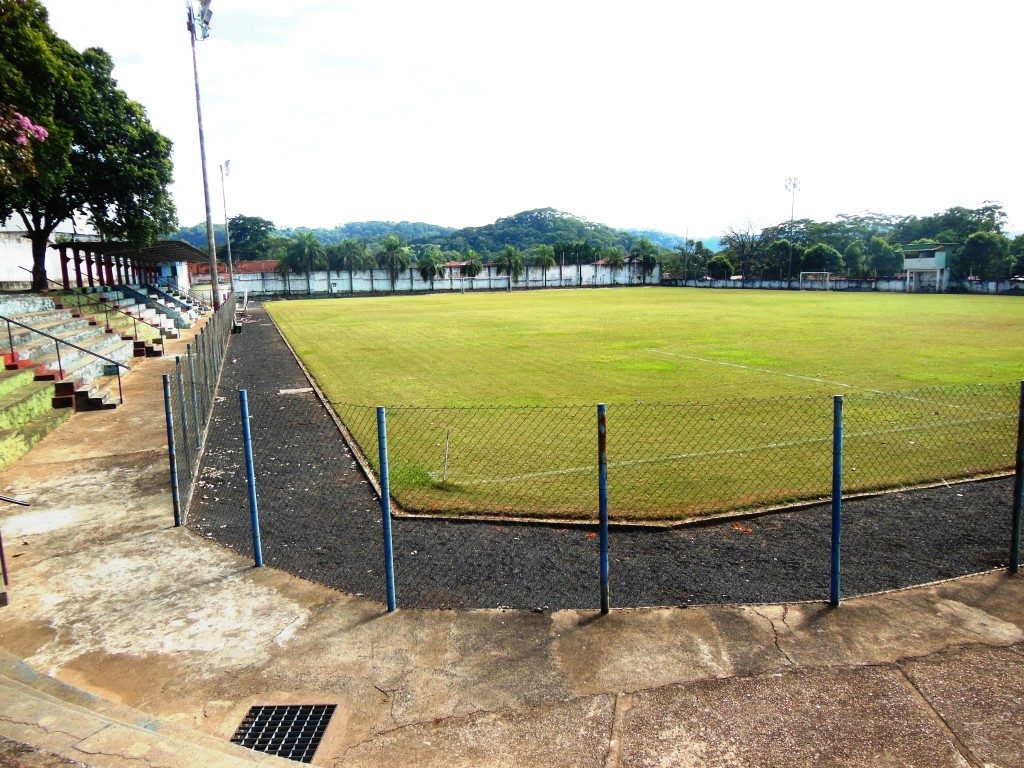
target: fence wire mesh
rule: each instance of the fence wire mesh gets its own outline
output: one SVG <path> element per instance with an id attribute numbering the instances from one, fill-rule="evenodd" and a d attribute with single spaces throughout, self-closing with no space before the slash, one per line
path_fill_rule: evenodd
<path id="1" fill-rule="evenodd" d="M 194 487 L 198 471 L 203 438 L 214 405 L 217 380 L 229 339 L 235 314 L 236 298 L 232 293 L 187 347 L 185 354 L 176 357 L 174 369 L 169 375 L 170 414 L 175 453 L 175 463 L 181 507 L 185 513 Z"/>
<path id="2" fill-rule="evenodd" d="M 1016 387 L 992 385 L 926 389 L 901 393 L 866 393 L 847 396 L 845 400 L 845 452 L 844 487 L 847 494 L 970 477 L 1013 468 L 1018 410 L 1018 391 Z"/>
<path id="3" fill-rule="evenodd" d="M 385 527 L 385 509 L 358 465 L 360 456 L 380 478 L 376 407 L 333 403 L 346 428 L 341 432 L 261 306 L 254 308 L 242 334 L 232 338 L 230 364 L 224 366 L 187 524 L 244 554 L 254 554 L 238 390 L 247 392 L 264 562 L 353 594 L 381 601 L 388 590 L 385 545 L 392 551 L 398 606 L 432 608 L 566 608 L 598 605 L 600 560 L 597 409 L 594 405 L 547 407 L 386 407 L 390 490 L 397 507 L 443 517 L 492 516 L 492 520 L 456 523 L 398 515 Z M 932 483 L 934 488 L 844 503 L 843 596 L 902 587 L 1005 565 L 1010 479 L 945 487 L 941 483 L 1012 468 L 1019 392 L 1009 385 L 845 395 L 845 494 Z M 612 521 L 680 520 L 710 513 L 828 499 L 832 488 L 833 397 L 814 396 L 667 405 L 615 404 L 607 406 L 607 463 Z M 696 526 L 612 528 L 609 550 L 612 607 L 824 599 L 829 593 L 831 520 L 828 505 Z M 179 365 L 184 386 L 170 394 L 177 422 L 202 423 L 202 410 L 192 413 L 191 375 L 208 382 L 201 356 Z M 508 525 L 511 517 L 581 520 L 585 525 Z M 194 454 L 178 457 L 186 473 L 194 468 Z M 347 430 L 359 451 L 351 452 L 342 437 Z"/>
<path id="4" fill-rule="evenodd" d="M 749 509 L 826 498 L 831 490 L 832 397 L 813 396 L 764 399 L 742 399 L 677 405 L 614 404 L 607 407 L 609 503 L 613 520 L 679 520 L 726 510 Z M 391 492 L 397 503 L 408 511 L 458 515 L 507 515 L 537 518 L 594 519 L 597 513 L 595 488 L 597 471 L 596 414 L 593 406 L 493 407 L 453 408 L 387 407 L 387 423 Z M 913 392 L 868 392 L 846 396 L 844 488 L 847 495 L 975 476 L 1012 469 L 1017 412 L 1017 389 L 1011 385 L 932 388 Z M 369 406 L 332 403 L 373 470 L 379 473 L 375 410 Z"/>

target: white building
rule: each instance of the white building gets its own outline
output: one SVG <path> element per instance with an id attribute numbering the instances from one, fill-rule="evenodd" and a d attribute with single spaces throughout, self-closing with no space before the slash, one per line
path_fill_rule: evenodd
<path id="1" fill-rule="evenodd" d="M 935 244 L 903 247 L 906 292 L 944 292 L 948 290 L 950 281 L 949 256 L 953 244 Z"/>

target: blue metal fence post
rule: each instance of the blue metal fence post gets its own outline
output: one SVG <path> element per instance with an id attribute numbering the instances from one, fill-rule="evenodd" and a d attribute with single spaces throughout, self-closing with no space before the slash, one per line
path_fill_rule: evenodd
<path id="1" fill-rule="evenodd" d="M 603 403 L 597 405 L 599 484 L 599 524 L 600 554 L 600 582 L 601 614 L 609 614 L 610 606 L 609 583 L 609 531 L 606 442 L 607 435 L 606 422 L 606 407 Z"/>
<path id="2" fill-rule="evenodd" d="M 167 436 L 173 511 L 175 528 L 181 525 L 179 486 L 176 462 L 176 454 L 171 404 L 170 383 L 170 375 L 165 373 L 162 377 L 165 411 L 165 416 Z"/>
<path id="3" fill-rule="evenodd" d="M 1022 507 L 1024 507 L 1024 380 L 1020 384 L 1020 393 L 1018 407 L 1018 420 L 1013 501 L 1010 573 L 1015 574 L 1019 571 L 1022 529 Z"/>
<path id="4" fill-rule="evenodd" d="M 842 464 L 843 442 L 843 396 L 833 396 L 833 450 L 832 473 L 832 508 L 831 531 L 830 595 L 829 605 L 833 607 L 840 605 L 840 563 L 842 516 Z"/>
<path id="5" fill-rule="evenodd" d="M 253 455 L 251 442 L 250 423 L 247 390 L 239 390 L 241 415 L 247 478 L 250 513 L 255 566 L 260 568 L 263 564 L 263 558 L 260 533 Z"/>
<path id="6" fill-rule="evenodd" d="M 384 556 L 387 602 L 388 613 L 396 610 L 396 605 L 390 499 L 386 420 L 385 408 L 381 406 L 376 408 L 378 439 L 380 475 L 380 500 L 382 516 Z"/>

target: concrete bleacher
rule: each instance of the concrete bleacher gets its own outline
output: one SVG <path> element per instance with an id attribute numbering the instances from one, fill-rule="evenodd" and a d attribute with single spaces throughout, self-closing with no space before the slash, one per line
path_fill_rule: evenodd
<path id="1" fill-rule="evenodd" d="M 203 316 L 205 308 L 149 286 L 107 286 L 45 294 L 0 294 L 0 344 L 4 370 L 0 371 L 0 469 L 10 464 L 76 411 L 115 408 L 119 401 L 118 373 L 128 374 L 132 358 L 161 356 L 164 338 L 178 338 L 181 329 L 188 328 Z"/>

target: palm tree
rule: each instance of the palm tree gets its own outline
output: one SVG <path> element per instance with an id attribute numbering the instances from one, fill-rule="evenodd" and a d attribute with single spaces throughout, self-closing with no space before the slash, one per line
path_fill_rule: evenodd
<path id="1" fill-rule="evenodd" d="M 538 245 L 533 248 L 533 266 L 542 270 L 542 279 L 543 287 L 546 288 L 547 271 L 557 264 L 552 246 L 548 245 Z"/>
<path id="2" fill-rule="evenodd" d="M 444 257 L 441 252 L 439 246 L 433 245 L 427 245 L 418 256 L 416 266 L 423 280 L 430 282 L 430 289 L 434 291 L 434 283 L 435 277 L 444 277 Z"/>
<path id="3" fill-rule="evenodd" d="M 604 252 L 603 258 L 606 264 L 612 271 L 612 282 L 615 283 L 615 278 L 620 270 L 625 266 L 626 261 L 624 251 L 618 247 L 609 247 Z"/>
<path id="4" fill-rule="evenodd" d="M 287 253 L 284 253 L 280 255 L 279 254 L 277 266 L 275 271 L 284 278 L 285 283 L 286 295 L 290 295 L 290 281 L 289 276 L 293 271 L 293 265 L 289 256 Z"/>
<path id="5" fill-rule="evenodd" d="M 474 278 L 483 270 L 483 263 L 481 258 L 478 253 L 473 250 L 469 250 L 466 254 L 466 263 L 462 266 L 460 270 L 463 276 Z"/>
<path id="6" fill-rule="evenodd" d="M 631 251 L 631 256 L 635 264 L 639 264 L 641 271 L 642 283 L 646 284 L 646 276 L 652 273 L 658 262 L 657 255 L 657 249 L 651 241 L 645 237 L 641 237 L 634 245 Z"/>
<path id="7" fill-rule="evenodd" d="M 510 276 L 509 285 L 509 292 L 513 282 L 517 282 L 524 269 L 524 264 L 522 254 L 516 246 L 506 246 L 497 256 L 494 263 L 497 267 L 498 274 L 506 274 Z"/>
<path id="8" fill-rule="evenodd" d="M 288 247 L 287 252 L 288 259 L 294 272 L 304 272 L 307 280 L 307 294 L 311 294 L 311 272 L 315 269 L 324 269 L 327 265 L 326 255 L 323 246 L 311 232 L 302 232 L 297 235 Z"/>
<path id="9" fill-rule="evenodd" d="M 349 272 L 350 293 L 354 293 L 354 272 L 372 267 L 372 260 L 367 253 L 365 244 L 350 237 L 339 244 L 329 245 L 325 249 L 329 269 L 340 272 L 343 268 Z"/>
<path id="10" fill-rule="evenodd" d="M 381 249 L 377 256 L 378 264 L 388 272 L 392 285 L 392 290 L 395 291 L 398 277 L 404 270 L 409 269 L 411 262 L 408 248 L 404 246 L 396 235 L 390 233 L 381 243 Z"/>

